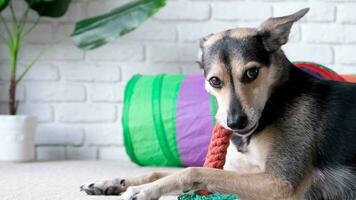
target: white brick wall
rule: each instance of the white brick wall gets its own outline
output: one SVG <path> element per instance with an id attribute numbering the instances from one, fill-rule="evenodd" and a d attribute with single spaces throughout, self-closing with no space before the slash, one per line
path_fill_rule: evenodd
<path id="1" fill-rule="evenodd" d="M 148 74 L 167 73 L 171 74 L 180 73 L 188 74 L 201 72 L 195 62 L 197 47 L 197 39 L 210 33 L 240 26 L 256 26 L 267 17 L 288 14 L 306 6 L 312 8 L 305 19 L 293 27 L 289 43 L 284 48 L 291 60 L 320 62 L 342 73 L 356 73 L 356 0 L 241 0 L 237 1 L 215 0 L 168 0 L 167 6 L 163 10 L 134 32 L 100 49 L 85 52 L 74 47 L 70 39 L 66 38 L 59 44 L 52 48 L 24 79 L 17 91 L 20 102 L 19 113 L 35 115 L 40 119 L 36 139 L 38 160 L 73 159 L 106 159 L 127 160 L 122 143 L 121 117 L 124 86 L 131 76 L 137 73 Z M 74 26 L 74 22 L 82 18 L 96 15 L 129 1 L 130 0 L 74 0 L 67 15 L 59 20 L 43 19 L 25 43 L 21 53 L 19 71 L 47 44 L 51 41 L 58 40 L 71 33 Z M 0 113 L 7 113 L 8 60 L 5 46 L 0 43 Z M 29 23 L 34 23 L 35 18 L 32 13 Z M 21 1 L 16 1 L 16 7 L 21 8 Z M 4 15 L 9 19 L 7 11 Z"/>

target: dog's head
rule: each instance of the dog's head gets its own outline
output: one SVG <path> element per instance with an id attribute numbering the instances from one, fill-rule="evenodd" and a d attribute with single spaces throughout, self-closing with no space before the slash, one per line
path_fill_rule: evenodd
<path id="1" fill-rule="evenodd" d="M 240 135 L 248 135 L 254 132 L 258 125 L 262 112 L 274 86 L 278 83 L 281 75 L 281 67 L 279 63 L 279 56 L 284 56 L 279 47 L 287 43 L 290 30 L 293 24 L 307 13 L 309 9 L 303 9 L 289 16 L 270 18 L 261 24 L 260 28 L 237 28 L 210 35 L 200 40 L 200 50 L 198 63 L 203 67 L 206 81 L 206 86 L 207 91 L 216 96 L 219 107 L 216 117 L 219 123 L 226 128 L 230 129 Z"/>

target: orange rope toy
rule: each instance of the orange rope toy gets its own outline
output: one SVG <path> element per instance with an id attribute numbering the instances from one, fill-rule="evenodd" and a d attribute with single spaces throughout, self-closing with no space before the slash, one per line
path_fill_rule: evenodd
<path id="1" fill-rule="evenodd" d="M 226 159 L 227 149 L 229 145 L 229 141 L 231 137 L 232 133 L 232 132 L 224 128 L 219 124 L 217 123 L 214 128 L 210 144 L 209 145 L 208 152 L 204 163 L 204 167 L 223 169 L 224 164 Z M 197 194 L 204 196 L 211 194 L 212 194 L 209 190 L 203 189 L 197 191 Z"/>
<path id="2" fill-rule="evenodd" d="M 214 128 L 210 144 L 209 145 L 207 156 L 204 163 L 204 167 L 223 169 L 224 164 L 226 159 L 227 149 L 229 145 L 229 141 L 231 137 L 232 133 L 233 132 L 223 128 L 218 122 Z"/>

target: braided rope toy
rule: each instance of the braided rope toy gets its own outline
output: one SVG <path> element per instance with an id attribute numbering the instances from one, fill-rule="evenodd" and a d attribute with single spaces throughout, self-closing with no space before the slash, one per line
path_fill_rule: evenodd
<path id="1" fill-rule="evenodd" d="M 224 164 L 226 159 L 227 149 L 229 145 L 229 141 L 232 134 L 232 132 L 224 128 L 221 125 L 217 124 L 214 128 L 210 144 L 209 145 L 207 156 L 204 165 L 204 167 L 223 169 Z M 235 194 L 228 194 L 212 193 L 209 191 L 204 189 L 202 190 L 195 191 L 191 194 L 183 194 L 178 197 L 178 200 L 238 200 L 239 196 Z"/>
<path id="2" fill-rule="evenodd" d="M 229 145 L 229 141 L 232 134 L 232 132 L 224 128 L 219 124 L 217 124 L 214 128 L 210 144 L 209 145 L 207 156 L 204 165 L 204 167 L 223 169 L 224 164 L 226 159 L 227 149 Z"/>

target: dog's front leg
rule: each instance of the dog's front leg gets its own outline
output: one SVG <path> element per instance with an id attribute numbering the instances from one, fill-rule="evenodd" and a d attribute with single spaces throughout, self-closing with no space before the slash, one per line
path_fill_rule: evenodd
<path id="1" fill-rule="evenodd" d="M 122 200 L 146 200 L 157 199 L 161 196 L 172 192 L 178 190 L 182 191 L 191 188 L 196 184 L 205 184 L 209 190 L 214 192 L 239 194 L 242 199 L 256 200 L 267 199 L 274 199 L 272 200 L 281 199 L 285 200 L 294 198 L 292 197 L 293 191 L 291 186 L 289 183 L 276 179 L 265 173 L 256 174 L 240 175 L 236 172 L 232 171 L 226 171 L 217 169 L 205 168 L 188 168 L 170 175 L 151 183 L 146 184 L 139 186 L 129 187 L 125 193 L 121 197 Z"/>
<path id="2" fill-rule="evenodd" d="M 152 182 L 157 180 L 168 175 L 170 173 L 157 172 L 137 177 L 119 178 L 118 178 L 96 182 L 94 182 L 84 185 L 81 186 L 80 189 L 89 195 L 118 195 L 126 191 L 127 188 L 131 186 L 136 186 Z"/>

